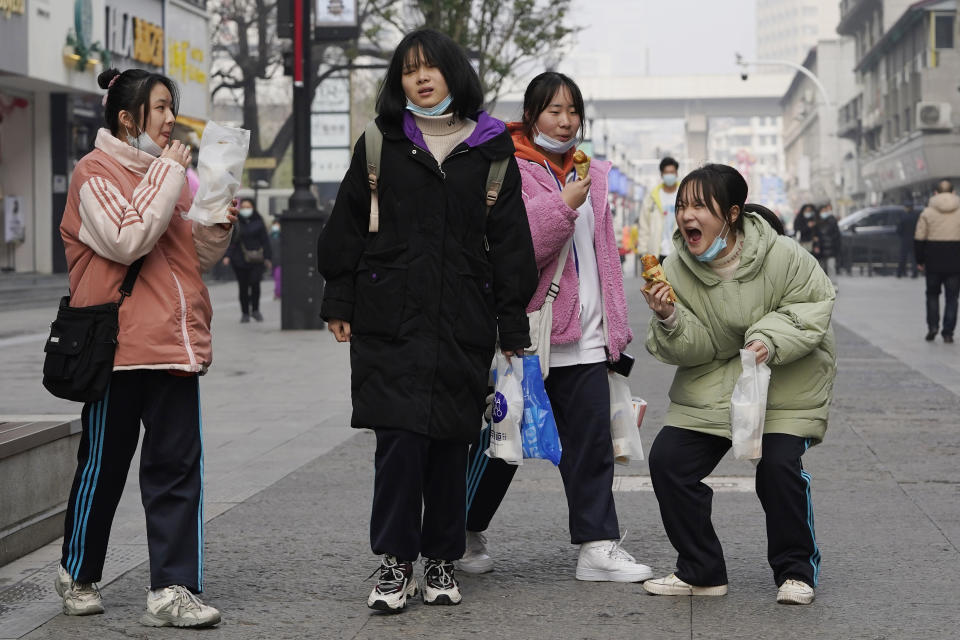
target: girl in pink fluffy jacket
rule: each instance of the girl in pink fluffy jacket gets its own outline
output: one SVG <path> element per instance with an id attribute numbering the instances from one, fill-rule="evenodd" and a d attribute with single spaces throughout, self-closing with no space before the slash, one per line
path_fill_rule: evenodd
<path id="1" fill-rule="evenodd" d="M 631 339 L 621 267 L 607 195 L 610 163 L 593 159 L 586 176 L 578 180 L 573 161 L 584 117 L 584 103 L 578 86 L 564 74 L 549 71 L 534 78 L 525 91 L 523 121 L 509 124 L 522 179 L 523 195 L 540 274 L 538 289 L 528 306 L 528 313 L 543 306 L 562 255 L 566 255 L 553 312 L 550 365 L 546 388 L 554 411 L 563 450 L 559 466 L 568 502 L 571 543 L 580 545 L 576 576 L 578 580 L 636 582 L 652 577 L 650 568 L 637 562 L 620 547 L 620 531 L 612 490 L 614 460 L 610 432 L 610 408 L 607 364 L 617 361 Z M 490 431 L 486 429 L 471 450 L 468 483 L 467 549 L 459 565 L 467 573 L 484 573 L 494 568 L 483 534 L 505 494 L 517 467 L 485 456 Z"/>

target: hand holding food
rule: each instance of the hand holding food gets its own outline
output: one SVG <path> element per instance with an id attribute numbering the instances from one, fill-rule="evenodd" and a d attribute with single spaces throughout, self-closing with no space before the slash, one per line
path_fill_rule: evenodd
<path id="1" fill-rule="evenodd" d="M 586 153 L 581 150 L 577 150 L 574 155 L 573 158 L 574 167 L 576 171 L 578 180 L 584 179 L 588 174 L 591 161 L 590 157 Z"/>
<path id="2" fill-rule="evenodd" d="M 643 291 L 650 292 L 654 284 L 658 282 L 665 284 L 669 289 L 669 293 L 667 299 L 670 303 L 675 303 L 677 300 L 675 293 L 666 278 L 662 267 L 657 257 L 651 254 L 647 254 L 641 257 L 641 261 L 643 270 L 641 275 L 648 282 Z"/>

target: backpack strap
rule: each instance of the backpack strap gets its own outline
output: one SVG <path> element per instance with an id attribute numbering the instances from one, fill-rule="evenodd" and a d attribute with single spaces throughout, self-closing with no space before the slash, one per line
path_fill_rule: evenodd
<path id="1" fill-rule="evenodd" d="M 486 194 L 487 214 L 488 216 L 492 208 L 496 203 L 503 183 L 509 162 L 510 156 L 492 162 L 489 169 L 486 186 Z"/>
<path id="2" fill-rule="evenodd" d="M 491 162 L 487 177 L 486 190 L 486 204 L 487 208 L 486 213 L 488 218 L 493 207 L 496 203 L 503 183 L 509 162 L 510 156 Z M 489 243 L 485 234 L 484 236 L 484 246 L 487 251 L 490 251 Z"/>
<path id="3" fill-rule="evenodd" d="M 370 121 L 365 128 L 365 152 L 368 175 L 368 183 L 371 190 L 369 224 L 368 232 L 377 233 L 379 229 L 378 183 L 380 175 L 380 164 L 383 141 L 383 135 L 375 121 Z"/>

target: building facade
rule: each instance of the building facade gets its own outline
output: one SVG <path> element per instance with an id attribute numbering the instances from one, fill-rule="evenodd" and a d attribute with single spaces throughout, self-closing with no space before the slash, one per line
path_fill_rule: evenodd
<path id="1" fill-rule="evenodd" d="M 792 209 L 797 210 L 801 204 L 809 202 L 819 205 L 831 202 L 839 213 L 845 213 L 853 204 L 851 194 L 858 187 L 844 180 L 844 160 L 854 152 L 854 143 L 837 136 L 836 104 L 845 104 L 856 93 L 853 81 L 854 40 L 846 39 L 820 40 L 809 52 L 802 65 L 817 76 L 826 93 L 822 94 L 811 78 L 798 70 L 782 100 L 783 112 L 783 141 L 787 180 L 785 184 L 787 199 Z"/>
<path id="2" fill-rule="evenodd" d="M 22 219 L 22 232 L 14 243 L 0 236 L 0 267 L 14 271 L 48 273 L 66 271 L 66 262 L 59 230 L 71 175 L 76 162 L 92 149 L 98 129 L 103 126 L 102 92 L 97 85 L 97 75 L 109 65 L 123 70 L 136 67 L 170 75 L 180 85 L 182 122 L 199 128 L 209 115 L 208 84 L 209 46 L 206 0 L 10 0 L 11 11 L 0 11 L 0 196 L 15 199 Z M 1 206 L 0 217 L 8 207 Z"/>
<path id="3" fill-rule="evenodd" d="M 855 38 L 856 94 L 839 107 L 837 134 L 854 142 L 856 149 L 855 161 L 848 164 L 847 170 L 859 172 L 859 190 L 854 196 L 858 204 L 897 203 L 920 206 L 927 200 L 936 180 L 960 177 L 960 94 L 958 90 L 960 59 L 956 0 L 930 0 L 911 3 L 892 0 L 844 0 L 838 32 Z"/>
<path id="4" fill-rule="evenodd" d="M 797 64 L 801 63 L 809 51 L 819 40 L 831 37 L 838 21 L 838 4 L 836 0 L 756 0 L 756 55 L 759 60 L 783 60 Z M 760 66 L 757 71 L 782 73 L 784 69 L 770 66 Z"/>
<path id="5" fill-rule="evenodd" d="M 745 118 L 711 118 L 709 123 L 708 154 L 709 161 L 734 166 L 745 178 L 748 185 L 748 201 L 763 204 L 785 216 L 787 212 L 787 203 L 785 195 L 785 166 L 783 148 L 781 117 L 765 116 Z"/>

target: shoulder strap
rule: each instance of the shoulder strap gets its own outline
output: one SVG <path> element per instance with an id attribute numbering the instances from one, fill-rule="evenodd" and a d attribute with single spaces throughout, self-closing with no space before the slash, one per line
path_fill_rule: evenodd
<path id="1" fill-rule="evenodd" d="M 371 191 L 369 225 L 368 232 L 373 233 L 379 232 L 379 224 L 378 182 L 380 175 L 380 164 L 383 141 L 383 135 L 376 123 L 374 119 L 367 124 L 364 132 L 365 142 L 365 152 L 368 175 L 368 181 Z"/>
<path id="2" fill-rule="evenodd" d="M 486 187 L 486 216 L 488 217 L 493 207 L 496 203 L 503 183 L 509 162 L 510 156 L 491 162 L 488 172 Z M 488 252 L 490 249 L 489 242 L 484 234 L 484 247 Z"/>
<path id="3" fill-rule="evenodd" d="M 556 299 L 560 290 L 559 283 L 561 279 L 563 270 L 565 266 L 573 240 L 573 238 L 570 239 L 561 252 L 556 270 L 549 288 L 547 294 L 546 300 L 551 302 Z"/>
<path id="4" fill-rule="evenodd" d="M 142 256 L 128 267 L 127 272 L 119 290 L 121 296 L 118 304 L 122 304 L 125 298 L 131 295 L 136 280 L 143 264 L 145 260 L 146 256 Z"/>
<path id="5" fill-rule="evenodd" d="M 503 183 L 509 162 L 510 156 L 491 162 L 488 174 L 486 186 L 486 194 L 487 214 L 488 216 L 492 208 L 496 203 Z"/>

